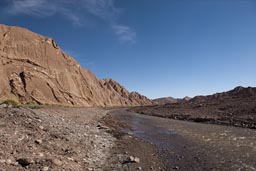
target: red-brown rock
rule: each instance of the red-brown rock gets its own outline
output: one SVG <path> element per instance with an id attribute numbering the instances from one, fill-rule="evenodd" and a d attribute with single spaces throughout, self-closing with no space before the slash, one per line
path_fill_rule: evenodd
<path id="1" fill-rule="evenodd" d="M 99 81 L 96 76 L 88 70 L 81 67 L 78 62 L 68 55 L 64 53 L 53 39 L 39 35 L 23 28 L 10 26 L 0 25 L 0 102 L 7 99 L 17 99 L 22 103 L 26 103 L 31 101 L 35 101 L 39 103 L 70 105 L 81 106 L 103 106 L 152 105 L 151 101 L 145 97 L 138 94 L 130 93 L 123 87 L 114 81 Z"/>

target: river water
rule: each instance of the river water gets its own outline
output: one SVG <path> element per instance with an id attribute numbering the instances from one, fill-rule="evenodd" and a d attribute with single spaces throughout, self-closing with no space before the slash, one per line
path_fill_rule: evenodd
<path id="1" fill-rule="evenodd" d="M 207 124 L 203 124 L 191 122 L 173 120 L 155 117 L 138 114 L 124 110 L 116 110 L 111 112 L 112 117 L 117 121 L 127 124 L 129 128 L 122 129 L 122 131 L 144 140 L 155 145 L 159 152 L 159 155 L 167 166 L 172 170 L 241 170 L 256 171 L 256 131 L 251 129 L 239 128 L 228 126 L 224 126 Z"/>

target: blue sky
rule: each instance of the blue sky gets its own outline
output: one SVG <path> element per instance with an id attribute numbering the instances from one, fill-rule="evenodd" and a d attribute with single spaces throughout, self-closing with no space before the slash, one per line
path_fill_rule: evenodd
<path id="1" fill-rule="evenodd" d="M 89 69 L 96 74 L 99 79 L 112 77 L 131 91 L 137 91 L 151 98 L 170 96 L 176 97 L 204 95 L 231 89 L 237 86 L 256 86 L 256 81 L 255 77 L 256 69 L 256 2 L 252 0 L 71 0 L 0 0 L 0 23 L 25 27 L 35 32 L 54 38 L 62 49 L 73 57 L 84 67 Z"/>

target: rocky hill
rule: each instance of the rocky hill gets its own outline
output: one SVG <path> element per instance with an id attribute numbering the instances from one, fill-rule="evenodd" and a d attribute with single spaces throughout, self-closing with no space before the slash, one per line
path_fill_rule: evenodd
<path id="1" fill-rule="evenodd" d="M 120 101 L 120 103 L 127 105 L 128 105 L 132 104 L 137 106 L 146 105 L 151 105 L 154 103 L 146 97 L 136 92 L 129 92 L 122 86 L 117 82 L 111 79 L 104 79 L 100 81 L 104 86 L 105 87 L 110 91 L 107 92 L 111 92 L 107 95 L 112 99 L 114 99 L 114 101 Z"/>
<path id="2" fill-rule="evenodd" d="M 178 99 L 171 97 L 164 97 L 162 98 L 155 99 L 153 100 L 156 104 L 161 105 L 174 103 L 177 103 L 178 101 Z"/>
<path id="3" fill-rule="evenodd" d="M 144 107 L 139 107 L 132 109 L 139 113 L 167 118 L 200 122 L 221 124 L 228 125 L 250 128 L 256 129 L 256 87 L 243 87 L 239 86 L 229 91 L 224 92 L 206 96 L 197 96 L 186 102 L 182 103 L 177 103 L 161 105 Z"/>
<path id="4" fill-rule="evenodd" d="M 68 55 L 64 53 L 54 40 L 51 38 L 45 37 L 23 28 L 11 26 L 0 25 L 0 102 L 7 99 L 16 99 L 23 103 L 34 101 L 44 104 L 56 104 L 80 106 L 124 106 L 147 105 L 153 104 L 150 100 L 140 94 L 130 93 L 123 87 L 114 81 L 98 80 L 96 76 L 88 70 L 81 67 L 78 62 Z"/>
<path id="5" fill-rule="evenodd" d="M 154 99 L 153 101 L 155 104 L 162 105 L 176 103 L 181 103 L 189 101 L 191 98 L 186 96 L 187 97 L 181 98 L 166 97 L 162 98 Z"/>
<path id="6" fill-rule="evenodd" d="M 216 93 L 212 95 L 204 96 L 197 96 L 190 100 L 191 102 L 196 103 L 201 103 L 215 101 L 227 100 L 236 99 L 240 99 L 252 97 L 256 97 L 256 88 L 254 87 L 246 87 L 238 86 L 232 90 L 225 92 L 220 93 Z"/>

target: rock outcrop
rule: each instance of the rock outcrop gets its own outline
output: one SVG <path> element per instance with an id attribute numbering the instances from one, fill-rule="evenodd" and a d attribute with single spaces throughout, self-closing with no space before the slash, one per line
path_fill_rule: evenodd
<path id="1" fill-rule="evenodd" d="M 146 105 L 151 105 L 154 103 L 146 97 L 136 92 L 128 92 L 125 88 L 115 81 L 111 79 L 104 79 L 100 81 L 104 86 L 105 87 L 109 90 L 110 94 L 108 94 L 109 97 L 115 101 L 119 101 L 125 105 L 129 105 L 132 104 L 137 106 Z M 113 93 L 114 92 L 116 93 Z"/>
<path id="2" fill-rule="evenodd" d="M 56 104 L 80 106 L 123 106 L 146 105 L 152 105 L 151 101 L 145 97 L 138 94 L 130 93 L 117 83 L 113 81 L 99 81 L 96 76 L 88 70 L 83 68 L 71 57 L 63 52 L 53 39 L 39 35 L 23 28 L 11 26 L 0 25 L 0 102 L 4 100 L 16 98 L 22 103 L 33 101 L 44 104 Z"/>

